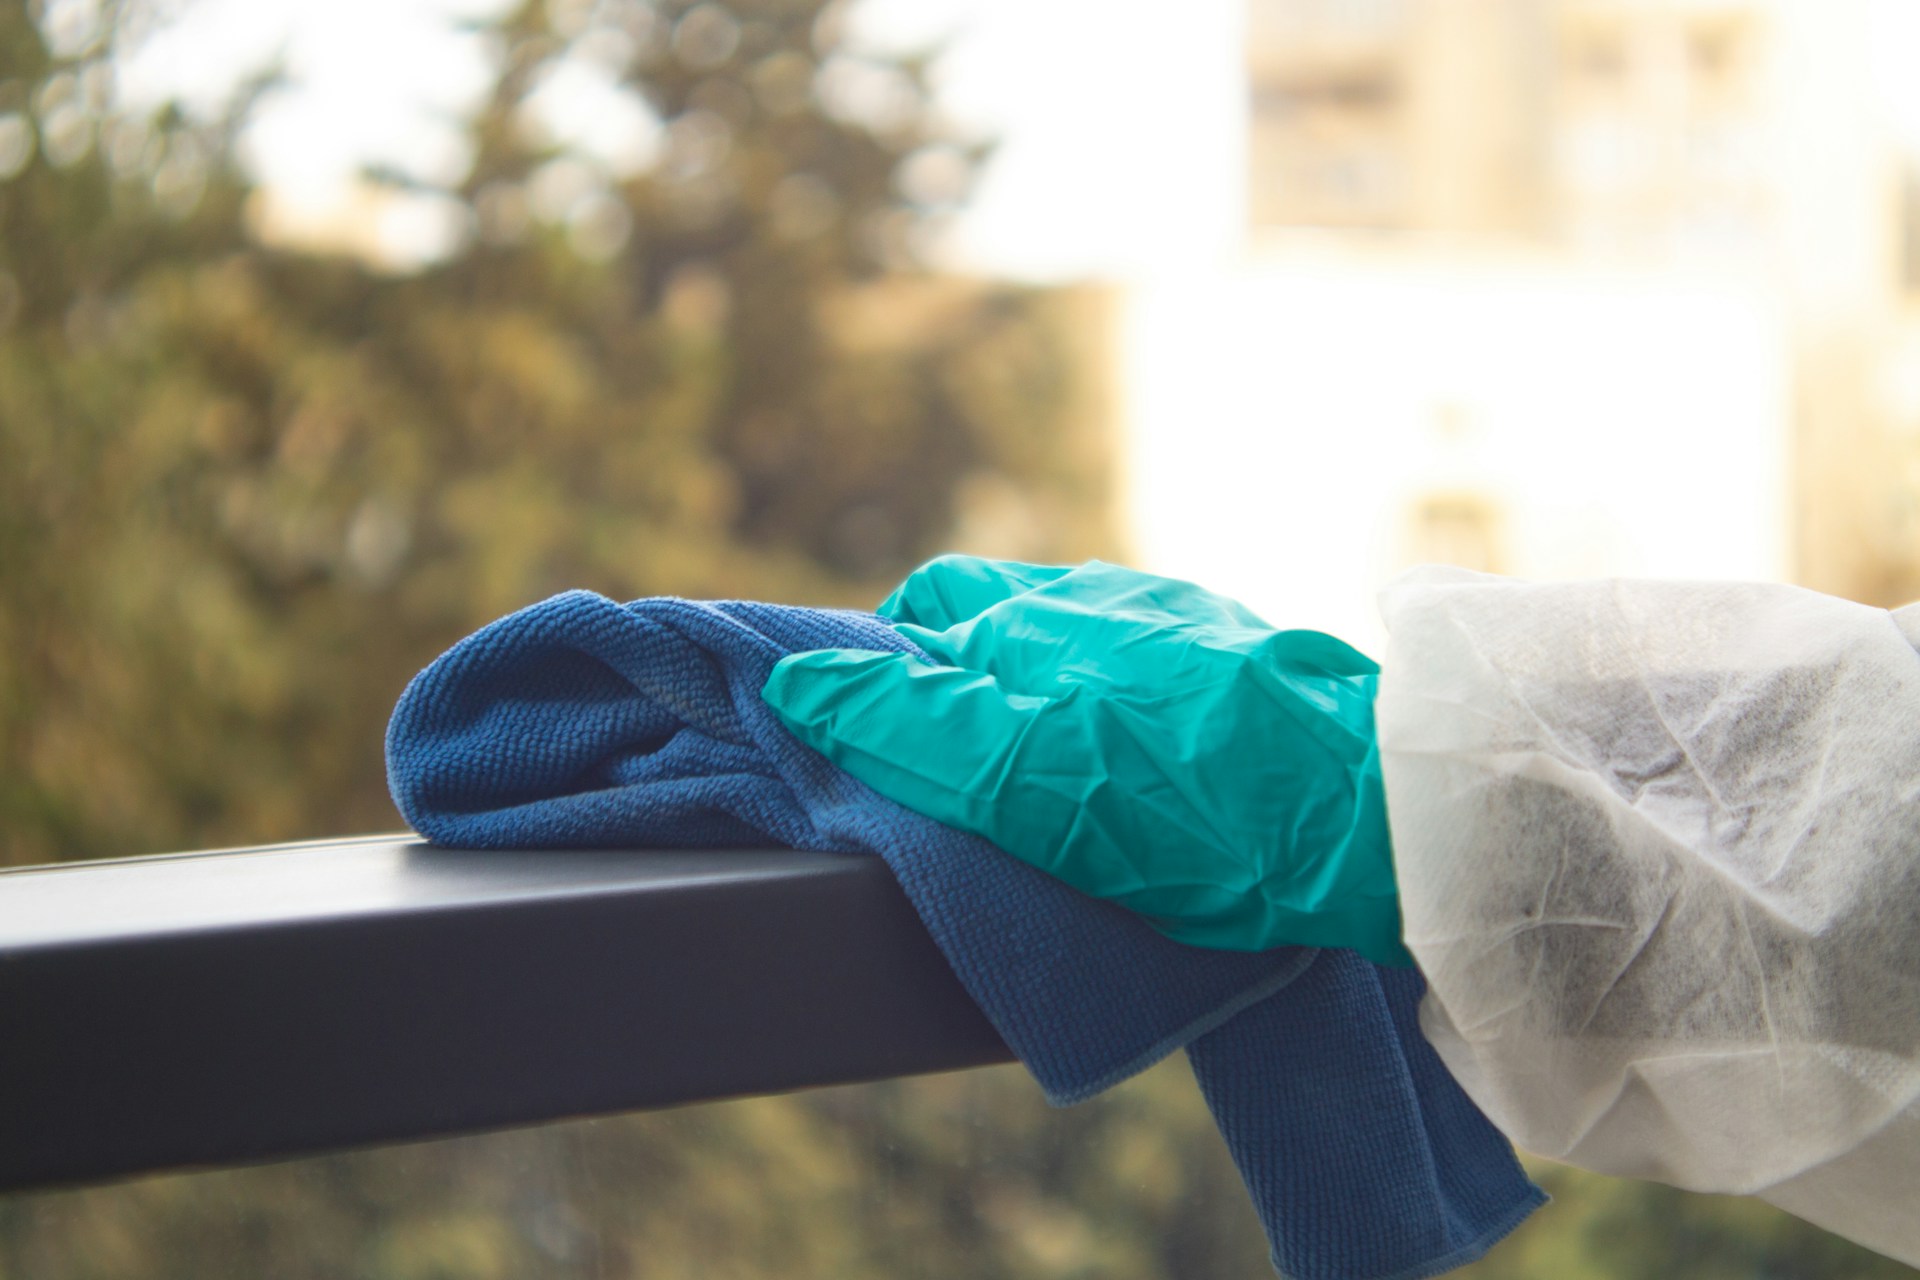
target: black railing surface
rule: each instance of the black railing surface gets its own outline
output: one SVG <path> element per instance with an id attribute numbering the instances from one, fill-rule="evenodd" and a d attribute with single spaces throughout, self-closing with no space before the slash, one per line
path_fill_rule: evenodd
<path id="1" fill-rule="evenodd" d="M 1010 1061 L 1010 1053 L 958 983 L 882 863 L 876 858 L 778 851 L 458 851 L 395 836 L 0 871 L 0 1191 L 52 1186 L 173 1168 L 278 1159 L 340 1148 Z"/>

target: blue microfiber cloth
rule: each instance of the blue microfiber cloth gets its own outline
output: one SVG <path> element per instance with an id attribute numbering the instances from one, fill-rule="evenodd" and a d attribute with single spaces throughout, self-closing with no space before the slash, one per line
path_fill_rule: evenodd
<path id="1" fill-rule="evenodd" d="M 1415 1280 L 1474 1260 L 1546 1199 L 1521 1171 L 1509 1145 L 1455 1085 L 1416 1027 L 1423 984 L 1416 972 L 1379 969 L 1348 951 L 1285 948 L 1256 954 L 1205 950 L 1167 940 L 1125 910 L 1080 894 L 981 841 L 890 803 L 792 738 L 758 696 L 772 665 L 788 652 L 830 647 L 912 651 L 913 646 L 873 615 L 750 603 L 650 599 L 622 605 L 589 592 L 568 592 L 504 618 L 460 642 L 412 681 L 395 710 L 387 737 L 390 789 L 404 817 L 431 842 L 459 847 L 768 847 L 875 854 L 885 860 L 965 987 L 1056 1105 L 1088 1099 L 1182 1046 L 1269 1233 L 1276 1269 L 1300 1280 Z"/>

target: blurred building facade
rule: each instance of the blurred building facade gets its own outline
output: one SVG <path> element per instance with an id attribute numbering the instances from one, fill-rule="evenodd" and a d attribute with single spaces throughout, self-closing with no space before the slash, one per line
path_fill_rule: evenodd
<path id="1" fill-rule="evenodd" d="M 1312 536 L 1288 510 L 1345 510 L 1322 597 L 1327 622 L 1367 630 L 1372 610 L 1345 581 L 1376 584 L 1405 564 L 1432 559 L 1543 578 L 1595 574 L 1779 578 L 1886 604 L 1920 595 L 1920 180 L 1876 96 L 1874 0 L 1246 0 L 1247 238 L 1243 261 L 1209 285 L 1141 291 L 1135 331 L 1178 331 L 1159 312 L 1215 315 L 1241 365 L 1217 355 L 1209 379 L 1240 440 L 1271 440 L 1272 491 L 1246 526 L 1215 530 L 1218 545 Z M 1199 563 L 1201 535 L 1176 516 L 1166 458 L 1139 466 L 1140 535 L 1155 562 Z M 1311 501 L 1288 501 L 1289 464 L 1317 465 Z M 1141 340 L 1140 391 L 1151 400 L 1156 360 Z"/>
<path id="2" fill-rule="evenodd" d="M 1763 237 L 1769 202 L 1764 163 L 1769 93 L 1768 40 L 1780 27 L 1767 0 L 1666 3 L 1619 0 L 1250 0 L 1248 31 L 1251 125 L 1251 219 L 1256 229 L 1324 226 L 1521 237 L 1599 251 L 1749 252 Z"/>

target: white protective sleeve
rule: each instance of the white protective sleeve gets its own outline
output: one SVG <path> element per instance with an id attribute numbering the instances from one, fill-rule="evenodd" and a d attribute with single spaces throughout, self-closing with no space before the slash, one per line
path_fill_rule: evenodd
<path id="1" fill-rule="evenodd" d="M 1920 1265 L 1920 653 L 1920 605 L 1894 614 L 1787 586 L 1607 581 L 1540 585 L 1449 569 L 1422 569 L 1398 580 L 1382 596 L 1390 638 L 1376 710 L 1407 942 L 1431 984 L 1421 1015 L 1426 1034 L 1471 1097 L 1523 1149 L 1593 1170 L 1719 1192 L 1751 1193 L 1909 1264 Z"/>

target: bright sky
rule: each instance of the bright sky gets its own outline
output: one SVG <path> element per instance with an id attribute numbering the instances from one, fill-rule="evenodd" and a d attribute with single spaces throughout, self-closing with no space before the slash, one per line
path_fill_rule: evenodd
<path id="1" fill-rule="evenodd" d="M 456 133 L 435 116 L 466 109 L 487 86 L 487 50 L 480 38 L 456 30 L 456 21 L 500 8 L 490 0 L 189 0 L 178 19 L 146 43 L 122 73 L 121 90 L 135 101 L 163 100 L 172 95 L 205 112 L 219 109 L 239 75 L 282 54 L 293 85 L 266 104 L 248 141 L 249 158 L 264 179 L 300 199 L 327 199 L 365 163 L 395 163 L 424 174 L 455 177 L 464 160 Z"/>
<path id="2" fill-rule="evenodd" d="M 863 10 L 870 32 L 904 41 L 951 34 L 937 89 L 949 112 L 1006 139 L 953 246 L 963 261 L 1025 276 L 1114 275 L 1220 258 L 1237 247 L 1243 199 L 1245 128 L 1240 21 L 1244 0 L 920 0 L 868 0 Z"/>
<path id="3" fill-rule="evenodd" d="M 955 119 L 1003 138 L 1003 148 L 947 248 L 956 268 L 1041 279 L 1125 274 L 1230 252 L 1237 236 L 1243 138 L 1238 42 L 1239 0 L 1194 0 L 1178 6 L 1141 0 L 863 0 L 855 9 L 856 30 L 875 45 L 915 46 L 942 39 L 949 50 L 939 69 L 939 94 Z M 126 71 L 122 92 L 147 101 L 178 95 L 211 110 L 243 70 L 283 54 L 295 87 L 267 102 L 247 140 L 248 159 L 265 181 L 293 203 L 320 209 L 339 202 L 362 164 L 388 164 L 440 179 L 457 176 L 466 160 L 457 132 L 445 122 L 484 89 L 489 50 L 482 38 L 456 30 L 457 22 L 498 10 L 500 0 L 191 0 L 179 20 L 153 40 Z M 541 104 L 552 127 L 584 141 L 616 168 L 643 165 L 652 143 L 652 123 L 584 67 L 548 85 Z"/>

